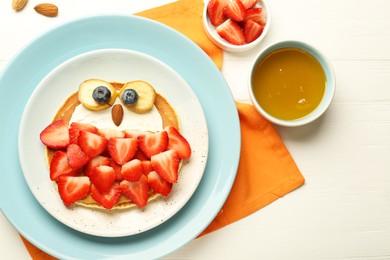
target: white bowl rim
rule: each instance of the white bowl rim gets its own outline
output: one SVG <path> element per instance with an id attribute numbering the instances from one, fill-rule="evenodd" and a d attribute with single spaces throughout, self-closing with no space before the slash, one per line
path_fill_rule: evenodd
<path id="1" fill-rule="evenodd" d="M 258 45 L 265 38 L 268 33 L 270 27 L 271 17 L 271 13 L 268 5 L 265 0 L 258 0 L 258 4 L 266 11 L 267 18 L 265 26 L 263 31 L 259 38 L 254 41 L 250 43 L 246 43 L 243 45 L 235 45 L 228 42 L 219 36 L 218 37 L 217 33 L 212 31 L 214 27 L 211 23 L 208 17 L 207 10 L 207 5 L 210 0 L 206 0 L 204 4 L 202 19 L 203 26 L 206 34 L 212 42 L 221 48 L 226 51 L 237 52 L 242 52 L 247 51 Z"/>
<path id="2" fill-rule="evenodd" d="M 333 67 L 328 58 L 324 56 L 325 55 L 312 45 L 302 41 L 294 40 L 285 40 L 270 44 L 257 54 L 251 67 L 248 79 L 248 90 L 252 104 L 254 105 L 261 115 L 271 122 L 281 126 L 293 127 L 305 125 L 314 121 L 324 114 L 332 102 L 335 93 L 336 85 L 336 80 Z M 289 47 L 303 50 L 309 53 L 319 61 L 326 75 L 326 86 L 324 95 L 320 103 L 316 108 L 316 109 L 304 117 L 293 120 L 283 120 L 275 117 L 266 112 L 259 104 L 256 100 L 253 93 L 251 81 L 254 68 L 261 59 L 271 52 L 275 50 Z"/>

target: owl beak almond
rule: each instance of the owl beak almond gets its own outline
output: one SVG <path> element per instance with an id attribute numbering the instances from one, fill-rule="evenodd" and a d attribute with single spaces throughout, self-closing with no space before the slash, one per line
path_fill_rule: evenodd
<path id="1" fill-rule="evenodd" d="M 58 8 L 56 5 L 48 3 L 41 3 L 43 4 L 39 4 L 34 7 L 35 11 L 40 14 L 45 16 L 52 17 L 53 17 L 57 16 L 58 12 Z"/>
<path id="2" fill-rule="evenodd" d="M 113 106 L 111 111 L 112 119 L 115 125 L 118 126 L 120 125 L 123 119 L 123 112 L 124 114 L 123 108 L 121 104 L 117 104 Z"/>

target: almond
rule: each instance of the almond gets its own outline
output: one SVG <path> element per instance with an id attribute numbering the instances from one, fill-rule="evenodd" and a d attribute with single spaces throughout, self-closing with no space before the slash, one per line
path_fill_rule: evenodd
<path id="1" fill-rule="evenodd" d="M 48 3 L 43 3 L 36 5 L 34 8 L 36 12 L 42 15 L 50 17 L 54 17 L 57 16 L 58 12 L 58 8 L 56 5 Z"/>
<path id="2" fill-rule="evenodd" d="M 114 105 L 111 111 L 112 119 L 115 125 L 118 126 L 121 124 L 123 117 L 123 108 L 121 104 L 118 104 Z"/>
<path id="3" fill-rule="evenodd" d="M 25 6 L 27 2 L 27 0 L 12 0 L 12 8 L 16 11 L 18 11 L 22 10 Z"/>

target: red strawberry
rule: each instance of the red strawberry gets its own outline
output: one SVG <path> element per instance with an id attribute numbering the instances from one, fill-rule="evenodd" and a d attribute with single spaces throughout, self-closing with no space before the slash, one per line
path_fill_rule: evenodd
<path id="1" fill-rule="evenodd" d="M 84 170 L 84 174 L 89 177 L 91 176 L 93 170 L 97 167 L 101 165 L 111 166 L 110 163 L 111 163 L 111 159 L 107 157 L 101 156 L 97 156 L 91 160 L 85 165 Z"/>
<path id="2" fill-rule="evenodd" d="M 151 158 L 151 162 L 154 169 L 158 174 L 168 182 L 170 183 L 174 183 L 177 181 L 178 177 L 179 164 L 180 160 L 175 150 L 168 150 L 164 152 L 156 155 L 155 155 Z"/>
<path id="3" fill-rule="evenodd" d="M 191 155 L 192 151 L 190 146 L 187 140 L 181 135 L 177 129 L 171 126 L 165 128 L 168 134 L 169 140 L 167 150 L 174 149 L 178 154 L 179 158 L 184 159 L 188 159 Z"/>
<path id="4" fill-rule="evenodd" d="M 212 24 L 212 25 L 217 26 L 224 22 L 227 18 L 223 11 L 223 10 L 226 5 L 226 0 L 210 0 L 207 7 L 207 13 Z"/>
<path id="5" fill-rule="evenodd" d="M 71 167 L 74 169 L 78 169 L 82 167 L 87 164 L 90 160 L 89 156 L 83 152 L 81 148 L 76 144 L 70 144 L 67 149 L 67 156 L 70 167 Z"/>
<path id="6" fill-rule="evenodd" d="M 136 138 L 141 135 L 145 134 L 145 132 L 140 130 L 125 130 L 124 133 L 126 138 Z"/>
<path id="7" fill-rule="evenodd" d="M 93 125 L 76 122 L 72 122 L 69 128 L 70 142 L 72 144 L 77 144 L 78 140 L 79 132 L 83 130 L 86 131 L 93 133 L 97 133 L 97 128 L 94 126 Z"/>
<path id="8" fill-rule="evenodd" d="M 58 182 L 58 190 L 61 198 L 66 206 L 69 206 L 73 204 L 77 201 L 86 197 L 89 193 L 91 184 L 89 178 L 85 176 L 60 176 Z"/>
<path id="9" fill-rule="evenodd" d="M 258 23 L 259 24 L 264 26 L 266 22 L 266 19 L 263 14 L 262 9 L 263 8 L 254 8 L 246 11 L 246 15 L 243 22 L 245 23 L 246 21 L 251 20 L 252 20 Z"/>
<path id="10" fill-rule="evenodd" d="M 257 0 L 241 0 L 242 3 L 247 10 L 253 8 L 256 4 L 259 1 Z"/>
<path id="11" fill-rule="evenodd" d="M 59 177 L 64 175 L 71 176 L 76 176 L 80 174 L 80 170 L 76 170 L 70 167 L 67 157 L 66 152 L 62 151 L 59 151 L 55 152 L 50 163 L 50 179 L 57 182 Z"/>
<path id="12" fill-rule="evenodd" d="M 216 28 L 217 33 L 224 39 L 230 43 L 237 45 L 243 45 L 245 42 L 245 40 L 243 32 L 240 26 L 235 22 L 230 19 L 228 19 L 223 23 Z"/>
<path id="13" fill-rule="evenodd" d="M 136 154 L 134 156 L 135 159 L 138 159 L 142 161 L 148 160 L 148 159 L 144 153 L 139 149 L 136 151 Z"/>
<path id="14" fill-rule="evenodd" d="M 57 120 L 46 127 L 40 134 L 40 139 L 42 143 L 49 147 L 53 149 L 62 149 L 67 148 L 70 142 L 70 138 L 68 128 L 68 122 L 64 120 Z"/>
<path id="15" fill-rule="evenodd" d="M 137 150 L 137 140 L 133 138 L 110 138 L 108 142 L 108 151 L 113 160 L 117 163 L 121 165 L 131 160 L 134 156 Z"/>
<path id="16" fill-rule="evenodd" d="M 116 180 L 120 181 L 123 180 L 123 175 L 122 177 L 121 170 L 122 166 L 118 164 L 111 158 L 110 159 L 110 163 L 109 165 L 114 169 L 116 176 Z"/>
<path id="17" fill-rule="evenodd" d="M 239 22 L 243 21 L 245 17 L 245 11 L 246 13 L 245 7 L 240 0 L 229 0 L 227 4 L 223 9 L 223 13 L 229 18 L 234 21 Z"/>
<path id="18" fill-rule="evenodd" d="M 255 41 L 262 33 L 265 27 L 257 23 L 252 20 L 249 20 L 245 23 L 244 28 L 244 33 L 245 41 L 248 43 Z"/>
<path id="19" fill-rule="evenodd" d="M 119 186 L 119 184 L 114 184 L 110 190 L 108 192 L 104 193 L 100 192 L 92 183 L 91 188 L 91 195 L 94 200 L 99 204 L 105 208 L 110 209 L 118 202 L 121 195 L 121 190 Z"/>
<path id="20" fill-rule="evenodd" d="M 148 175 L 150 172 L 154 170 L 152 166 L 151 161 L 147 160 L 145 161 L 141 161 L 142 169 L 143 169 L 143 173 L 144 175 Z"/>
<path id="21" fill-rule="evenodd" d="M 143 174 L 143 170 L 142 166 L 141 161 L 137 159 L 134 159 L 122 165 L 121 174 L 124 179 L 130 181 L 137 181 Z"/>
<path id="22" fill-rule="evenodd" d="M 160 176 L 157 172 L 153 171 L 152 171 L 147 175 L 148 179 L 148 183 L 153 190 L 157 193 L 162 194 L 160 195 L 167 196 L 171 191 L 172 187 L 172 183 L 167 182 L 167 181 Z"/>
<path id="23" fill-rule="evenodd" d="M 98 129 L 97 134 L 101 136 L 106 138 L 108 141 L 111 138 L 124 138 L 125 136 L 125 135 L 122 131 L 113 129 L 103 128 L 102 129 Z"/>
<path id="24" fill-rule="evenodd" d="M 148 200 L 149 191 L 148 178 L 144 175 L 142 175 L 140 179 L 138 181 L 134 182 L 130 182 L 126 180 L 123 180 L 120 184 L 120 188 L 122 192 L 122 194 L 128 198 L 140 208 L 142 208 L 147 204 Z"/>
<path id="25" fill-rule="evenodd" d="M 225 15 L 229 18 L 234 21 L 239 22 L 244 20 L 246 11 L 245 7 L 241 1 L 239 0 L 230 0 L 224 8 L 223 11 Z"/>
<path id="26" fill-rule="evenodd" d="M 78 144 L 80 147 L 88 156 L 92 158 L 97 156 L 101 154 L 106 150 L 107 144 L 108 142 L 106 138 L 101 136 L 97 134 L 82 130 L 83 131 L 79 131 Z"/>
<path id="27" fill-rule="evenodd" d="M 139 136 L 138 139 L 139 147 L 144 154 L 145 154 L 147 158 L 151 158 L 154 155 L 162 152 L 166 150 L 168 143 L 168 135 L 166 131 L 160 131 L 162 132 L 148 133 L 144 135 Z"/>
<path id="28" fill-rule="evenodd" d="M 99 192 L 104 193 L 108 192 L 114 184 L 116 179 L 116 175 L 114 170 L 112 167 L 104 165 L 100 165 L 100 166 L 95 167 L 90 176 L 90 179 L 92 183 L 99 191 Z"/>

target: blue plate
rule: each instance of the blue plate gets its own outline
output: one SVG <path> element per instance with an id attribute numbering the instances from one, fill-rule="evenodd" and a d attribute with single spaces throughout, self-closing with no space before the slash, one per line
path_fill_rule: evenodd
<path id="1" fill-rule="evenodd" d="M 158 258 L 171 253 L 192 240 L 207 227 L 219 211 L 226 199 L 234 181 L 240 154 L 240 129 L 237 111 L 234 100 L 227 84 L 219 70 L 204 52 L 190 40 L 169 27 L 148 19 L 132 16 L 121 16 L 105 15 L 84 18 L 69 22 L 46 33 L 34 40 L 26 47 L 9 63 L 0 76 L 0 90 L 6 98 L 2 99 L 0 113 L 1 122 L 0 147 L 0 165 L 2 165 L 0 188 L 0 206 L 3 213 L 18 231 L 37 247 L 58 258 L 75 258 L 92 259 L 110 257 Z M 74 230 L 60 223 L 43 209 L 30 191 L 23 176 L 18 157 L 18 128 L 24 107 L 35 87 L 51 70 L 70 58 L 88 51 L 107 48 L 120 48 L 143 52 L 163 61 L 177 71 L 193 89 L 199 100 L 205 113 L 209 132 L 209 152 L 207 166 L 201 183 L 189 202 L 170 220 L 146 232 L 132 236 L 116 238 L 107 238 L 88 235 Z"/>

